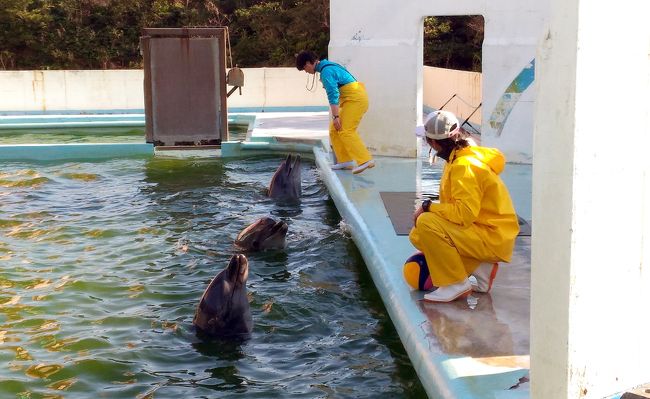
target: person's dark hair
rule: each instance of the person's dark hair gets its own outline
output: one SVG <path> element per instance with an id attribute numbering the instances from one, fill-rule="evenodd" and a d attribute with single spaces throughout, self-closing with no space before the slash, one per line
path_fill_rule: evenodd
<path id="1" fill-rule="evenodd" d="M 470 146 L 469 142 L 463 138 L 457 139 L 449 138 L 445 138 L 447 139 L 436 140 L 435 139 L 436 143 L 442 147 L 442 150 L 437 152 L 436 155 L 441 158 L 442 158 L 449 163 L 449 157 L 452 151 L 456 149 L 460 149 Z"/>
<path id="2" fill-rule="evenodd" d="M 309 62 L 313 64 L 318 58 L 314 52 L 306 50 L 302 50 L 296 57 L 296 67 L 299 71 L 303 71 L 306 63 Z"/>

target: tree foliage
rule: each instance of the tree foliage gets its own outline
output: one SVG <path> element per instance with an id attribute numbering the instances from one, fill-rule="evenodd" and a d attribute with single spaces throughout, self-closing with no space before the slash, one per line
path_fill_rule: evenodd
<path id="1" fill-rule="evenodd" d="M 277 66 L 293 66 L 295 54 L 303 49 L 310 49 L 325 57 L 329 40 L 329 0 L 57 0 L 0 0 L 0 69 L 101 69 L 142 68 L 142 60 L 139 50 L 139 39 L 143 27 L 229 26 L 233 62 L 242 67 Z M 453 20 L 442 18 L 426 18 L 425 23 L 425 64 L 473 70 L 480 67 L 480 49 L 482 38 L 482 17 L 480 23 L 480 40 L 477 34 L 478 30 L 472 28 L 475 17 L 457 17 Z M 466 49 L 469 42 L 476 48 Z"/>
<path id="2" fill-rule="evenodd" d="M 484 29 L 484 18 L 478 14 L 470 16 L 434 17 L 425 17 L 424 28 L 424 64 L 429 66 L 474 71 L 481 71 L 481 58 Z"/>

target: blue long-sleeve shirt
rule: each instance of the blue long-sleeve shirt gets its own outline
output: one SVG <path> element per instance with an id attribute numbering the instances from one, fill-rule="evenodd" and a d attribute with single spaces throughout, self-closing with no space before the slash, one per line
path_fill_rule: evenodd
<path id="1" fill-rule="evenodd" d="M 320 73 L 320 79 L 327 94 L 329 104 L 338 105 L 340 96 L 339 87 L 357 80 L 343 67 L 326 59 L 322 59 L 316 66 L 315 71 Z"/>

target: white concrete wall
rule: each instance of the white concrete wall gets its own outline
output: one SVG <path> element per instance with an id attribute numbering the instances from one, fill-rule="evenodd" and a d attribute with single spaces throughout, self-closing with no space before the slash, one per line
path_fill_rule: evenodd
<path id="1" fill-rule="evenodd" d="M 47 71 L 0 71 L 0 111 L 64 111 L 87 110 L 140 110 L 144 108 L 143 99 L 142 70 L 117 70 Z M 293 68 L 244 68 L 245 85 L 240 96 L 237 90 L 228 99 L 228 106 L 233 108 L 260 107 L 295 107 L 316 106 L 327 107 L 327 97 L 320 82 L 316 81 L 311 92 L 306 89 L 311 83 L 306 74 Z M 423 90 L 424 104 L 432 108 L 438 108 L 455 93 L 471 104 L 478 104 L 481 100 L 481 74 L 442 68 L 424 67 L 424 85 Z M 471 113 L 472 108 L 455 98 L 445 108 L 457 113 L 463 119 Z M 481 115 L 480 110 L 472 117 L 471 122 L 480 124 Z"/>
<path id="2" fill-rule="evenodd" d="M 47 70 L 43 71 L 0 71 L 0 111 L 30 111 L 75 110 L 136 109 L 143 109 L 143 74 L 141 70 L 99 70 L 87 71 L 65 70 Z"/>
<path id="3" fill-rule="evenodd" d="M 650 303 L 650 160 L 647 151 L 650 141 L 650 46 L 650 1 L 622 0 L 616 3 L 573 0 L 551 0 L 550 22 L 538 49 L 537 99 L 535 114 L 533 188 L 531 364 L 532 398 L 604 398 L 641 384 L 650 382 L 650 348 L 648 307 Z"/>
<path id="4" fill-rule="evenodd" d="M 549 12 L 549 2 L 530 0 L 525 1 L 502 0 L 486 2 L 485 21 L 485 37 L 483 45 L 483 121 L 482 140 L 485 145 L 498 147 L 506 154 L 509 161 L 528 163 L 532 163 L 532 148 L 533 116 L 535 96 L 534 85 L 519 93 L 508 90 L 518 75 L 528 66 L 535 57 L 536 48 Z M 505 99 L 503 107 L 510 111 L 501 131 L 491 123 L 497 114 L 504 111 L 499 104 L 500 99 Z"/>
<path id="5" fill-rule="evenodd" d="M 0 71 L 0 111 L 57 111 L 130 109 L 143 110 L 143 70 L 85 70 L 81 71 L 67 70 L 46 70 L 44 71 Z M 300 106 L 327 106 L 326 96 L 319 81 L 314 86 L 314 91 L 310 92 L 306 89 L 307 75 L 294 68 L 244 68 L 245 82 L 241 97 L 237 91 L 228 98 L 228 107 L 277 107 Z"/>
<path id="6" fill-rule="evenodd" d="M 447 102 L 449 103 L 443 108 L 456 114 L 462 123 L 482 101 L 482 73 L 423 66 L 423 101 L 424 105 L 431 108 L 438 109 Z M 472 116 L 469 120 L 472 123 L 480 126 L 482 121 L 480 108 Z M 450 101 L 449 100 L 454 94 L 458 95 Z"/>
<path id="7" fill-rule="evenodd" d="M 228 107 L 287 107 L 318 106 L 327 107 L 328 103 L 326 95 L 321 83 L 317 80 L 313 86 L 313 92 L 306 89 L 311 86 L 312 79 L 304 72 L 299 71 L 295 68 L 244 68 L 245 80 L 245 85 L 242 89 L 242 96 L 237 91 L 228 98 Z"/>
<path id="8" fill-rule="evenodd" d="M 483 76 L 482 139 L 485 144 L 501 148 L 511 162 L 532 162 L 532 105 L 535 98 L 531 88 L 516 96 L 519 101 L 506 102 L 508 117 L 501 130 L 486 128 L 487 123 L 515 77 L 534 59 L 536 41 L 541 34 L 544 21 L 547 15 L 548 3 L 534 0 L 505 0 L 489 1 L 461 0 L 403 0 L 398 5 L 392 0 L 331 0 L 330 58 L 349 67 L 355 76 L 366 83 L 370 97 L 370 108 L 361 126 L 361 135 L 376 154 L 403 156 L 416 156 L 416 147 L 413 132 L 416 123 L 421 120 L 422 94 L 423 21 L 425 16 L 458 15 L 483 15 L 485 19 L 485 39 L 483 47 Z"/>
<path id="9" fill-rule="evenodd" d="M 143 109 L 143 70 L 64 70 L 58 71 L 46 70 L 44 71 L 0 71 L 0 111 L 30 111 Z M 316 81 L 311 92 L 306 89 L 311 83 L 306 74 L 293 68 L 245 68 L 245 85 L 240 96 L 237 90 L 228 99 L 228 107 L 292 107 L 315 106 L 327 107 L 327 98 L 320 82 Z M 438 108 L 455 93 L 470 104 L 478 104 L 481 100 L 481 74 L 477 73 L 430 67 L 424 67 L 423 93 L 424 104 L 432 108 Z M 471 113 L 472 109 L 461 100 L 455 98 L 445 108 L 456 113 L 463 119 Z M 471 122 L 480 124 L 481 115 L 480 110 L 472 117 Z"/>

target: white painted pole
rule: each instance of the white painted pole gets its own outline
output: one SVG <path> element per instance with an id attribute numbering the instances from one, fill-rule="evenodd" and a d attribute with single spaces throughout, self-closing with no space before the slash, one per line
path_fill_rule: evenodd
<path id="1" fill-rule="evenodd" d="M 650 10 L 650 1 L 624 0 L 616 2 L 568 0 L 551 0 L 550 23 L 537 52 L 535 124 L 534 138 L 531 333 L 531 398 L 604 398 L 649 381 L 650 325 L 650 158 L 648 151 L 650 131 L 650 25 L 647 20 Z"/>

